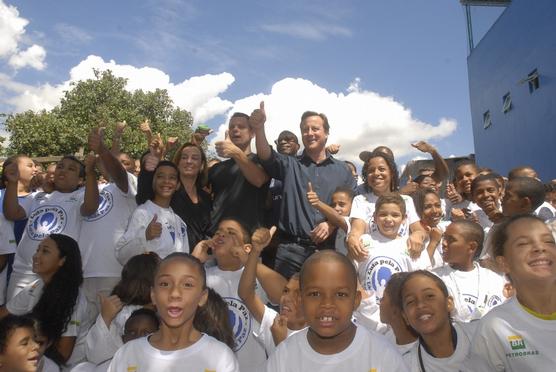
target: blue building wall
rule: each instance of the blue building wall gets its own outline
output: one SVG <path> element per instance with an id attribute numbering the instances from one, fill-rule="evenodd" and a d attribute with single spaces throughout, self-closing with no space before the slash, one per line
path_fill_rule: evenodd
<path id="1" fill-rule="evenodd" d="M 556 0 L 513 0 L 511 4 L 503 13 L 468 57 L 468 69 L 473 130 L 476 158 L 478 165 L 492 168 L 504 175 L 513 167 L 521 165 L 532 165 L 544 182 L 556 177 Z M 539 88 L 531 93 L 527 82 L 519 84 L 535 68 L 539 74 Z M 512 99 L 512 107 L 509 112 L 503 113 L 503 96 L 510 92 Z M 486 130 L 483 126 L 483 116 L 486 111 L 490 111 L 492 123 Z"/>

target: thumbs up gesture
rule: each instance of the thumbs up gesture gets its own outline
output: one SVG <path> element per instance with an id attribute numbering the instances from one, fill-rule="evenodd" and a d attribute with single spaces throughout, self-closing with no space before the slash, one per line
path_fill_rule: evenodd
<path id="1" fill-rule="evenodd" d="M 148 241 L 153 240 L 153 239 L 158 238 L 161 236 L 162 228 L 162 224 L 159 222 L 157 222 L 157 215 L 155 214 L 150 222 L 147 227 L 145 233 L 147 242 Z"/>
<path id="2" fill-rule="evenodd" d="M 228 158 L 234 158 L 242 152 L 241 149 L 232 142 L 229 137 L 229 133 L 230 132 L 226 131 L 225 136 L 225 141 L 219 141 L 215 143 L 215 149 L 219 157 Z"/>
<path id="3" fill-rule="evenodd" d="M 249 119 L 249 124 L 253 131 L 254 130 L 255 130 L 263 128 L 266 121 L 266 114 L 265 110 L 264 101 L 261 101 L 260 104 L 259 108 L 254 110 L 251 114 L 250 118 Z"/>
<path id="4" fill-rule="evenodd" d="M 316 208 L 319 205 L 320 201 L 318 195 L 313 189 L 311 182 L 308 183 L 307 194 L 307 198 L 309 202 L 312 206 Z"/>
<path id="5" fill-rule="evenodd" d="M 103 140 L 104 132 L 104 128 L 102 127 L 98 127 L 93 129 L 92 129 L 88 137 L 88 144 L 89 150 L 94 152 L 98 154 L 100 153 L 104 145 Z"/>

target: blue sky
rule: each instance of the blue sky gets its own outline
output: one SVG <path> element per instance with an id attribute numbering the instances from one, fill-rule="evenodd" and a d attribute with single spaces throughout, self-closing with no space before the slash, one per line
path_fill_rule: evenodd
<path id="1" fill-rule="evenodd" d="M 182 105 L 204 105 L 195 118 L 209 123 L 220 134 L 219 127 L 232 109 L 252 110 L 260 98 L 274 103 L 269 106 L 269 123 L 275 128 L 296 129 L 301 111 L 282 116 L 282 112 L 295 105 L 287 100 L 288 90 L 317 96 L 322 93 L 325 98 L 305 101 L 303 96 L 294 98 L 326 113 L 331 104 L 346 105 L 348 95 L 355 115 L 368 115 L 374 118 L 360 123 L 340 108 L 333 110 L 331 139 L 346 145 L 341 151 L 347 159 L 362 150 L 364 138 L 352 143 L 347 135 L 367 137 L 368 146 L 384 142 L 394 147 L 402 161 L 418 155 L 408 145 L 396 144 L 396 133 L 413 133 L 399 140 L 407 142 L 423 138 L 435 144 L 444 155 L 465 155 L 473 152 L 466 65 L 467 47 L 464 11 L 458 0 L 390 1 L 171 1 L 17 1 L 1 0 L 3 5 L 17 7 L 18 16 L 28 21 L 23 34 L 19 34 L 17 51 L 22 51 L 35 43 L 45 50 L 42 69 L 27 66 L 16 68 L 8 62 L 9 54 L 0 55 L 0 110 L 8 112 L 27 107 L 19 100 L 24 90 L 47 86 L 61 88 L 70 78 L 70 70 L 92 55 L 107 63 L 112 60 L 117 66 L 150 67 L 167 74 L 171 84 L 177 85 L 194 77 L 211 76 L 210 83 L 199 83 L 209 91 L 201 97 L 191 97 Z M 502 8 L 473 8 L 475 39 L 480 38 L 501 12 Z M 356 105 L 391 108 L 378 111 Z M 273 96 L 280 86 L 287 94 Z M 397 127 L 399 119 L 408 122 Z M 372 130 L 359 130 L 374 125 Z"/>

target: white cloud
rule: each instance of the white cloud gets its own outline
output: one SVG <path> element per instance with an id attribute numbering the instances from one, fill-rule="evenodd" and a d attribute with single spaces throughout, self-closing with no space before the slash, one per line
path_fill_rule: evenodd
<path id="1" fill-rule="evenodd" d="M 46 54 L 45 49 L 41 46 L 34 44 L 25 50 L 21 50 L 21 43 L 25 32 L 25 28 L 30 22 L 24 18 L 20 17 L 17 8 L 13 6 L 5 4 L 2 0 L 0 0 L 0 58 L 7 59 L 10 66 L 17 70 L 28 66 L 41 71 L 46 65 L 44 61 Z"/>
<path id="2" fill-rule="evenodd" d="M 344 27 L 330 24 L 311 22 L 293 22 L 289 23 L 264 24 L 260 26 L 262 29 L 269 32 L 282 34 L 302 39 L 318 41 L 324 40 L 331 36 L 342 36 L 347 37 L 352 35 L 352 32 L 348 29 Z"/>
<path id="3" fill-rule="evenodd" d="M 39 70 L 43 70 L 46 66 L 44 60 L 46 56 L 46 50 L 42 47 L 38 45 L 34 44 L 26 50 L 17 53 L 12 55 L 9 60 L 9 64 L 15 69 L 20 69 L 24 67 L 29 66 L 35 69 Z"/>
<path id="4" fill-rule="evenodd" d="M 62 97 L 65 90 L 69 89 L 71 82 L 94 78 L 94 69 L 103 71 L 109 69 L 116 76 L 128 79 L 126 89 L 131 91 L 139 89 L 146 91 L 153 91 L 157 89 L 167 89 L 170 96 L 176 105 L 191 112 L 196 123 L 208 120 L 216 116 L 226 113 L 231 107 L 232 103 L 219 97 L 236 79 L 230 73 L 223 73 L 215 75 L 206 75 L 193 77 L 176 84 L 170 82 L 170 77 L 161 70 L 150 67 L 137 67 L 130 65 L 120 65 L 113 60 L 105 61 L 100 57 L 91 55 L 71 69 L 69 80 L 54 86 L 47 84 L 36 87 L 11 81 L 6 75 L 0 77 L 6 89 L 17 94 L 7 101 L 15 107 L 15 111 L 50 109 L 57 105 Z"/>
<path id="5" fill-rule="evenodd" d="M 454 120 L 442 118 L 437 125 L 426 123 L 414 118 L 410 110 L 390 97 L 381 96 L 377 93 L 361 89 L 357 80 L 351 84 L 347 94 L 331 92 L 305 79 L 286 78 L 275 83 L 272 87 L 270 94 L 258 94 L 235 101 L 231 111 L 241 111 L 247 113 L 258 107 L 260 101 L 264 100 L 267 113 L 266 131 L 269 142 L 277 138 L 281 131 L 287 129 L 299 135 L 299 122 L 302 113 L 307 110 L 322 112 L 328 116 L 331 128 L 328 142 L 341 144 L 339 158 L 355 161 L 359 164 L 358 153 L 364 150 L 370 150 L 379 145 L 387 145 L 393 150 L 397 158 L 407 156 L 416 150 L 410 145 L 418 140 L 444 139 L 454 132 L 457 124 Z M 218 130 L 215 140 L 223 139 L 227 124 L 223 123 Z"/>

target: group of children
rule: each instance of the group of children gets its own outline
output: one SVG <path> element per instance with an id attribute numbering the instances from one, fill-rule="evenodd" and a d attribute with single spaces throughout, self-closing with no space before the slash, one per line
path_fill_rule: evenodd
<path id="1" fill-rule="evenodd" d="M 4 306 L 0 307 L 0 371 L 185 371 L 432 371 L 549 371 L 556 361 L 551 342 L 556 332 L 556 247 L 553 230 L 556 211 L 549 202 L 553 190 L 544 186 L 529 167 L 515 168 L 507 179 L 467 161 L 457 165 L 453 181 L 445 186 L 445 198 L 440 196 L 439 171 L 418 176 L 407 189 L 399 190 L 398 172 L 392 152 L 384 146 L 363 154 L 362 184 L 355 190 L 342 186 L 333 193 L 330 206 L 322 201 L 310 182 L 303 196 L 336 230 L 333 250 L 323 250 L 310 255 L 299 272 L 287 279 L 262 263 L 260 257 L 274 239 L 275 226 L 249 231 L 238 218 L 223 217 L 212 235 L 189 246 L 188 225 L 170 208 L 174 195 L 183 185 L 181 163 L 162 160 L 152 165 L 152 186 L 144 203 L 135 207 L 136 179 L 104 145 L 101 130 L 94 129 L 89 138 L 91 153 L 84 162 L 67 156 L 57 163 L 53 178 L 35 191 L 32 181 L 36 172 L 32 160 L 24 156 L 10 158 L 4 165 L 1 263 L 4 276 L 10 270 Z M 95 168 L 101 170 L 110 182 L 99 187 Z M 416 147 L 439 158 L 432 146 L 420 142 Z M 13 265 L 6 261 L 15 252 Z"/>

